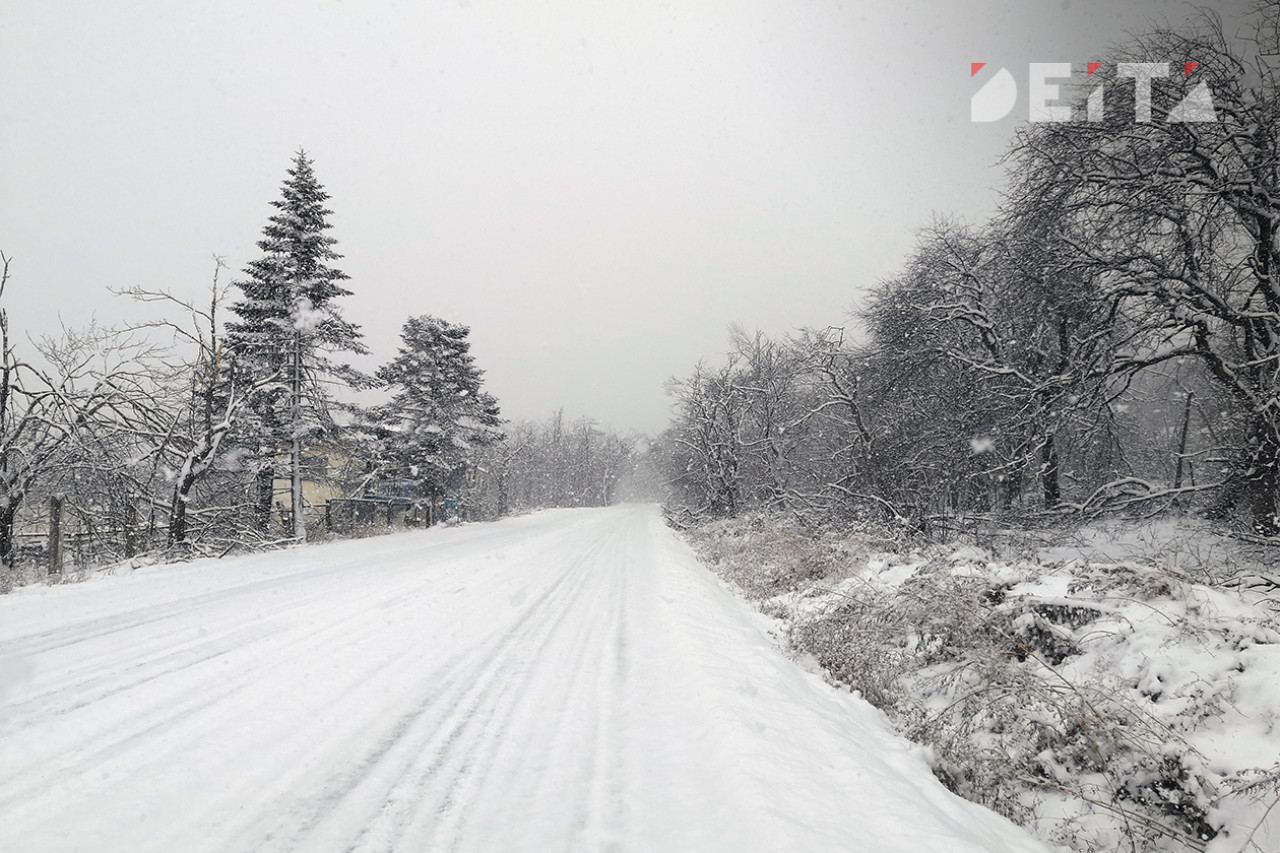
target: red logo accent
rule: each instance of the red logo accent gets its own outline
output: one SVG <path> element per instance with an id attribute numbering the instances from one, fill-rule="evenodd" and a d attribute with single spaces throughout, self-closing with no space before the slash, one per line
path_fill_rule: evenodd
<path id="1" fill-rule="evenodd" d="M 985 67 L 986 62 L 971 62 L 971 77 L 976 75 L 981 68 Z"/>
<path id="2" fill-rule="evenodd" d="M 1099 69 L 1104 63 L 1098 62 L 1088 62 L 1087 65 L 1087 76 L 1091 77 L 1093 73 Z"/>
<path id="3" fill-rule="evenodd" d="M 1199 64 L 1198 62 L 1184 62 L 1184 77 L 1189 75 Z"/>

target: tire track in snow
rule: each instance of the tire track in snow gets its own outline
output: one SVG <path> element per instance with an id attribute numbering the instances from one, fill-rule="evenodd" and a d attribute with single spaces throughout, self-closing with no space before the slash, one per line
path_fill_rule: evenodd
<path id="1" fill-rule="evenodd" d="M 300 572 L 268 582 L 255 582 L 220 593 L 195 596 L 209 608 L 216 602 L 225 608 L 267 589 L 300 586 L 306 594 L 292 596 L 263 623 L 232 609 L 228 617 L 233 626 L 224 638 L 205 641 L 206 653 L 159 652 L 156 661 L 176 657 L 180 660 L 141 676 L 133 671 L 143 664 L 106 672 L 78 683 L 71 682 L 9 705 L 0 721 L 0 736 L 42 739 L 39 730 L 48 727 L 51 714 L 64 717 L 87 713 L 113 700 L 129 707 L 129 712 L 107 717 L 106 728 L 92 720 L 81 728 L 79 739 L 37 751 L 26 762 L 6 761 L 6 773 L 0 780 L 0 808 L 13 820 L 18 799 L 37 812 L 77 780 L 117 761 L 125 762 L 114 775 L 123 776 L 142 772 L 148 757 L 134 748 L 144 743 L 171 741 L 186 731 L 198 731 L 208 720 L 217 725 L 226 707 L 237 703 L 250 713 L 274 701 L 273 673 L 295 660 L 319 657 L 353 641 L 350 626 L 365 626 L 364 640 L 371 645 L 369 659 L 379 663 L 362 678 L 372 677 L 398 666 L 412 652 L 389 656 L 379 648 L 380 625 L 367 623 L 370 610 L 411 607 L 415 601 L 440 592 L 405 572 L 393 586 L 360 588 L 333 584 L 330 578 L 351 574 L 350 561 L 318 571 Z M 119 630 L 99 630 L 109 617 L 90 620 L 91 631 L 71 629 L 36 634 L 52 650 L 115 637 L 125 641 L 97 658 L 120 661 L 172 638 L 159 631 L 140 642 L 130 639 L 127 634 L 199 608 L 181 603 L 144 609 L 152 618 L 139 618 L 136 610 L 122 615 Z M 216 673 L 217 691 L 187 689 L 188 682 L 199 684 L 201 666 L 226 658 L 226 673 Z M 312 630 L 297 615 L 334 600 L 347 604 L 341 611 L 325 610 L 324 621 Z M 159 680 L 165 690 L 135 705 L 129 693 Z M 64 646 L 55 646 L 50 640 L 60 636 Z M 554 530 L 550 538 L 559 538 L 564 532 Z M 319 580 L 319 590 L 306 589 Z"/>
<path id="2" fill-rule="evenodd" d="M 544 660 L 576 674 L 579 662 L 548 655 L 549 647 L 563 635 L 583 594 L 583 584 L 598 562 L 598 552 L 607 539 L 607 534 L 590 545 L 583 555 L 559 571 L 548 590 L 524 611 L 523 617 L 477 659 L 476 678 L 468 693 L 443 718 L 424 715 L 424 721 L 436 730 L 418 755 L 435 756 L 430 762 L 420 762 L 388 795 L 399 806 L 381 817 L 390 826 L 366 831 L 362 837 L 370 845 L 356 844 L 352 849 L 391 850 L 428 845 L 428 849 L 456 850 L 468 828 L 476 803 L 499 765 L 531 748 L 533 732 L 515 732 L 530 706 L 562 706 L 563 698 L 532 690 L 546 677 L 539 664 Z M 555 750 L 543 747 L 540 754 L 554 754 Z M 527 764 L 527 756 L 517 761 Z"/>
<path id="3" fill-rule="evenodd" d="M 206 615 L 217 605 L 250 602 L 273 590 L 289 591 L 293 596 L 286 608 L 293 610 L 304 610 L 318 602 L 329 600 L 335 595 L 351 595 L 353 575 L 360 575 L 386 550 L 389 556 L 402 556 L 398 548 L 352 548 L 357 543 L 345 542 L 337 545 L 353 552 L 333 562 L 317 565 L 306 560 L 307 550 L 296 550 L 257 555 L 249 560 L 264 561 L 282 554 L 299 557 L 299 566 L 267 578 L 250 578 L 226 588 L 183 595 L 179 598 L 92 617 L 50 629 L 5 636 L 5 654 L 20 657 L 60 649 L 196 614 Z M 475 538 L 438 544 L 422 537 L 423 547 L 433 548 L 432 562 L 448 561 L 454 552 L 473 552 L 478 543 L 523 542 L 531 538 L 561 539 L 570 532 L 562 530 L 538 531 L 530 538 L 508 530 L 476 532 Z M 223 564 L 215 560 L 203 560 L 181 567 L 189 571 L 203 570 L 211 573 L 212 583 Z M 64 588 L 77 593 L 82 588 L 73 584 Z M 129 651 L 133 646 L 115 647 Z"/>
<path id="4" fill-rule="evenodd" d="M 52 703 L 62 715 L 154 680 L 200 664 L 254 642 L 268 640 L 290 629 L 289 619 L 313 609 L 316 604 L 340 598 L 347 602 L 349 613 L 336 617 L 343 624 L 364 619 L 364 610 L 394 603 L 405 593 L 398 586 L 391 591 L 352 589 L 352 574 L 358 564 L 353 560 L 335 567 L 237 586 L 230 590 L 204 594 L 171 603 L 122 614 L 114 627 L 110 616 L 16 639 L 5 639 L 5 656 L 19 659 L 53 651 L 63 652 L 82 644 L 124 634 L 139 635 L 111 645 L 101 644 L 110 651 L 79 657 L 56 670 L 56 680 L 19 701 L 11 701 L 0 719 L 0 736 L 20 730 L 25 709 L 35 709 L 37 719 L 46 716 Z M 275 606 L 267 617 L 246 622 L 245 612 L 234 605 L 260 596 L 268 589 L 302 587 L 305 594 L 291 594 L 283 606 Z M 198 627 L 172 621 L 195 612 L 204 616 Z M 175 642 L 174 635 L 197 633 L 196 639 L 185 638 Z M 128 661 L 126 679 L 118 669 L 121 661 Z M 306 589 L 303 585 L 315 586 L 317 579 L 326 581 L 317 589 Z M 305 646 L 309 639 L 303 635 L 295 643 Z M 373 601 L 360 601 L 360 596 L 373 597 Z M 75 697 L 60 704 L 60 697 Z"/>
<path id="5" fill-rule="evenodd" d="M 451 660 L 444 672 L 434 671 L 423 683 L 444 679 L 439 691 L 422 693 L 391 729 L 381 734 L 375 747 L 338 780 L 333 780 L 322 798 L 292 805 L 289 821 L 293 828 L 283 837 L 277 832 L 270 849 L 291 849 L 311 838 L 328 839 L 346 849 L 396 849 L 414 817 L 435 817 L 424 827 L 416 820 L 419 835 L 437 834 L 462 821 L 469 804 L 467 789 L 487 772 L 486 756 L 476 745 L 488 743 L 508 721 L 504 708 L 521 695 L 523 681 L 511 665 L 523 658 L 537 659 L 569 610 L 566 606 L 581 579 L 581 567 L 571 567 L 557 575 L 552 583 L 500 634 L 475 649 L 467 649 Z M 352 839 L 345 827 L 363 827 Z M 422 767 L 423 756 L 436 756 L 429 765 Z M 384 804 L 371 814 L 370 802 Z"/>
<path id="6" fill-rule="evenodd" d="M 352 639 L 345 632 L 351 623 L 360 623 L 363 611 L 357 609 L 312 632 L 300 632 L 287 623 L 273 627 L 251 625 L 227 637 L 235 644 L 210 643 L 207 652 L 141 678 L 134 678 L 87 695 L 79 695 L 66 704 L 56 704 L 54 714 L 66 715 L 93 708 L 112 698 L 127 702 L 129 692 L 164 677 L 176 685 L 178 676 L 193 675 L 193 670 L 222 658 L 233 657 L 247 661 L 241 668 L 230 663 L 217 692 L 165 691 L 163 701 L 131 709 L 136 713 L 118 716 L 115 727 L 92 729 L 86 739 L 93 745 L 64 750 L 62 763 L 33 762 L 27 775 L 15 766 L 0 783 L 0 812 L 16 799 L 31 799 L 32 792 L 56 793 L 55 786 L 67 785 L 68 779 L 85 775 L 119 757 L 133 757 L 133 748 L 153 740 L 176 737 L 184 730 L 199 730 L 209 716 L 218 718 L 220 710 L 256 689 L 261 695 L 240 707 L 249 712 L 272 699 L 270 668 L 250 662 L 274 659 L 274 669 L 294 658 L 308 657 Z M 47 721 L 47 715 L 28 713 L 23 725 L 10 726 L 6 736 L 23 735 L 23 730 Z M 393 656 L 380 660 L 364 677 L 371 677 L 401 664 L 403 656 Z M 111 685 L 110 674 L 92 681 L 96 685 Z"/>

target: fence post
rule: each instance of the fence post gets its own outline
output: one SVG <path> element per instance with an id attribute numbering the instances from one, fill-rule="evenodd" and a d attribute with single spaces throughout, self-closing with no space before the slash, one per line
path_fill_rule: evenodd
<path id="1" fill-rule="evenodd" d="M 48 558 L 48 575 L 60 575 L 63 567 L 63 532 L 64 510 L 64 497 L 60 495 L 51 495 L 50 500 Z"/>

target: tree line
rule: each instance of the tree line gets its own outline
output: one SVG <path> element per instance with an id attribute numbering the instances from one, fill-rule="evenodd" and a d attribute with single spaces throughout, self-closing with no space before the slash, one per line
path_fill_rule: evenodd
<path id="1" fill-rule="evenodd" d="M 316 517 L 303 496 L 306 481 L 324 480 L 357 497 L 396 482 L 400 495 L 431 501 L 481 484 L 475 464 L 484 453 L 488 470 L 499 470 L 504 451 L 528 470 L 528 440 L 508 446 L 498 403 L 483 387 L 483 374 L 471 356 L 468 327 L 426 314 L 406 319 L 397 355 L 370 375 L 350 366 L 349 357 L 367 352 L 358 326 L 344 318 L 340 301 L 350 294 L 332 235 L 326 194 L 305 151 L 297 152 L 258 244 L 261 254 L 229 283 L 224 262 L 217 258 L 207 299 L 189 300 L 167 291 L 132 288 L 123 293 L 160 309 L 157 317 L 122 329 L 91 328 L 24 344 L 11 328 L 3 297 L 17 269 L 5 254 L 0 285 L 0 563 L 12 572 L 22 531 L 41 527 L 44 496 L 64 495 L 74 529 L 115 539 L 116 551 L 305 540 Z M 574 475 L 591 477 L 592 498 L 584 483 L 573 487 L 578 500 L 595 500 L 609 477 L 588 467 L 575 466 Z M 589 429 L 579 436 L 584 447 L 617 446 Z M 384 403 L 357 404 L 358 391 L 380 391 Z M 518 486 L 508 503 L 522 505 L 531 499 Z M 503 476 L 515 488 L 522 482 L 514 467 Z M 564 460 L 578 460 L 580 452 L 563 452 Z"/>
<path id="2" fill-rule="evenodd" d="M 1009 185 L 997 214 L 976 226 L 940 216 L 924 229 L 903 268 L 876 287 L 847 324 L 776 339 L 734 328 L 727 361 L 702 365 L 668 386 L 678 413 L 664 440 L 672 476 L 691 507 L 728 514 L 757 505 L 785 505 L 838 515 L 871 510 L 913 525 L 969 514 L 1090 512 L 1123 507 L 1183 506 L 1270 535 L 1280 532 L 1280 72 L 1280 13 L 1274 3 L 1261 3 L 1229 33 L 1210 11 L 1179 28 L 1159 28 L 1115 50 L 1074 97 L 1074 121 L 1029 123 L 1018 131 L 1007 155 Z M 1169 63 L 1176 72 L 1152 83 L 1150 120 L 1141 120 L 1136 83 L 1116 74 L 1120 62 Z M 1180 121 L 1174 107 L 1188 97 L 1211 100 L 1214 121 Z"/>

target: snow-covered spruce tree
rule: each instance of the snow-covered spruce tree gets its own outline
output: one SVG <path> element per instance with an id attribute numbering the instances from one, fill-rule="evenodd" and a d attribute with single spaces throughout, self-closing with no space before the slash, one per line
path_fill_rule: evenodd
<path id="1" fill-rule="evenodd" d="M 349 277 L 329 264 L 342 256 L 334 251 L 335 239 L 328 235 L 330 210 L 324 206 L 329 197 L 315 177 L 311 159 L 300 149 L 283 185 L 280 199 L 270 202 L 277 212 L 271 215 L 258 245 L 264 254 L 244 269 L 247 278 L 234 283 L 244 297 L 230 306 L 238 321 L 227 325 L 228 343 L 237 351 L 237 368 L 250 374 L 240 379 L 241 387 L 258 386 L 246 416 L 241 418 L 237 431 L 241 442 L 251 453 L 256 481 L 255 500 L 258 524 L 264 532 L 269 529 L 276 475 L 283 464 L 291 481 L 292 536 L 299 540 L 305 539 L 301 488 L 304 445 L 332 427 L 332 386 L 360 386 L 361 376 L 348 366 L 331 361 L 331 353 L 366 353 L 358 327 L 341 317 L 334 300 L 351 294 L 341 283 Z M 277 382 L 262 383 L 263 377 L 279 377 Z"/>
<path id="2" fill-rule="evenodd" d="M 408 318 L 402 329 L 402 344 L 396 357 L 375 374 L 394 394 L 390 402 L 366 412 L 365 427 L 372 437 L 381 475 L 416 481 L 420 495 L 435 496 L 459 487 L 475 450 L 501 440 L 499 406 L 493 397 L 480 389 L 483 372 L 475 366 L 468 339 L 469 327 L 426 315 Z"/>

